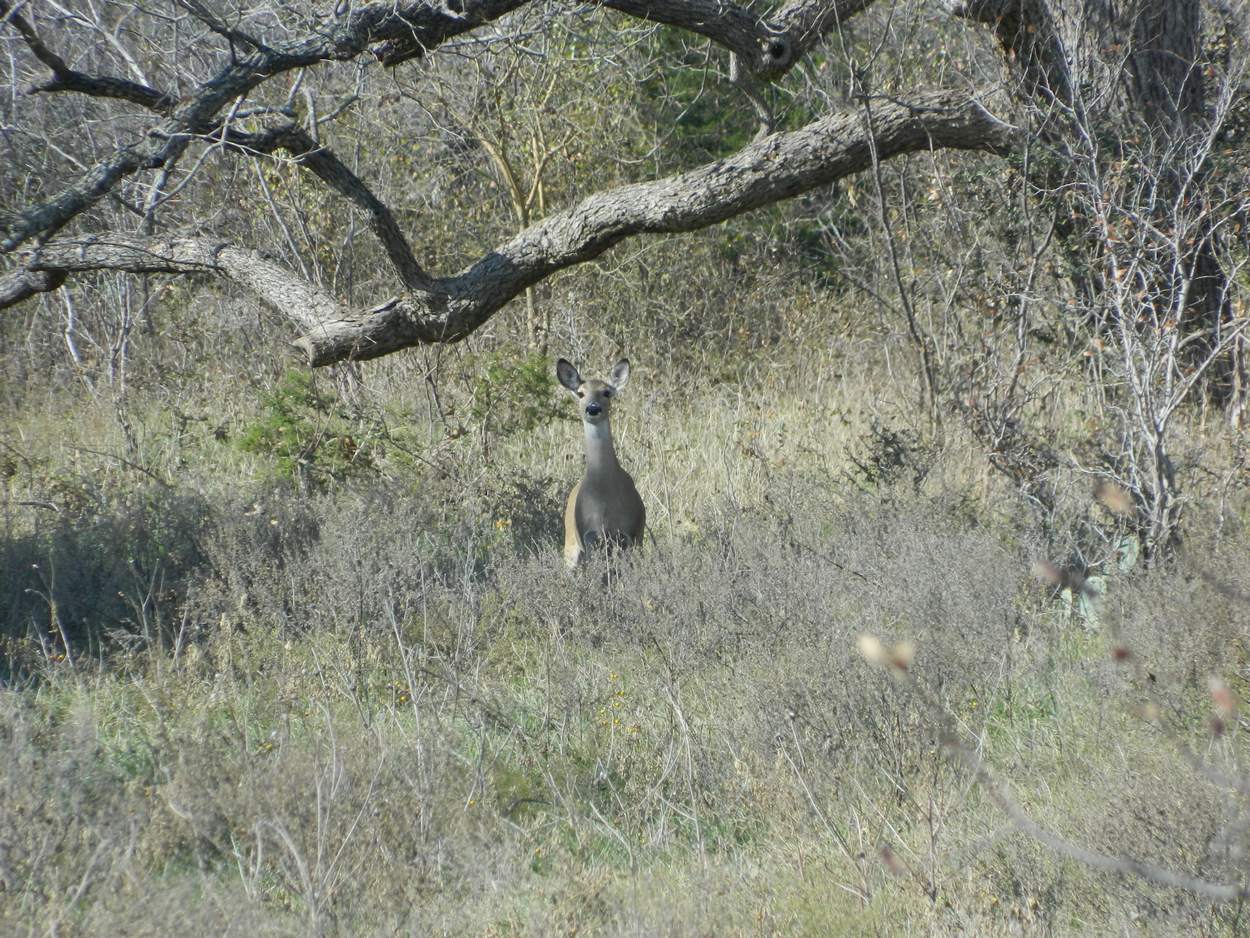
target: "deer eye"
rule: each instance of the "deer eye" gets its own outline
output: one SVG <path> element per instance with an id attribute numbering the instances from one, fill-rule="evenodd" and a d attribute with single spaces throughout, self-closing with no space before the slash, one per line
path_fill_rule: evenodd
<path id="1" fill-rule="evenodd" d="M 605 398 L 609 398 L 613 396 L 614 393 L 612 389 L 609 388 L 604 390 L 603 394 Z"/>
<path id="2" fill-rule="evenodd" d="M 579 389 L 576 393 L 579 398 L 583 398 L 585 397 L 585 393 L 584 391 Z"/>

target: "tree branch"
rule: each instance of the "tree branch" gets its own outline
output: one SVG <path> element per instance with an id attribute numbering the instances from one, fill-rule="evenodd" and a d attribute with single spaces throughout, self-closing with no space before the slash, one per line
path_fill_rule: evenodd
<path id="1" fill-rule="evenodd" d="M 784 30 L 769 29 L 759 15 L 737 5 L 716 0 L 600 0 L 601 5 L 640 19 L 677 27 L 702 35 L 739 56 L 752 74 L 779 74 L 794 63 L 793 51 L 784 40 Z"/>
<path id="2" fill-rule="evenodd" d="M 563 267 L 589 260 L 631 234 L 670 233 L 696 230 L 834 181 L 871 166 L 870 147 L 861 112 L 854 110 L 823 117 L 798 130 L 774 134 L 746 146 L 736 154 L 673 177 L 630 185 L 590 196 L 572 210 L 553 215 L 523 231 L 460 276 L 487 281 L 506 280 L 503 269 L 522 270 L 532 283 Z M 1015 130 L 963 93 L 936 91 L 918 96 L 913 102 L 882 102 L 872 108 L 877 131 L 876 146 L 881 160 L 917 150 L 940 149 L 981 150 L 1003 154 L 1015 148 Z"/>
<path id="3" fill-rule="evenodd" d="M 776 16 L 775 21 L 790 40 L 793 49 L 791 65 L 834 29 L 871 5 L 875 0 L 790 0 Z"/>
<path id="4" fill-rule="evenodd" d="M 476 20 L 457 18 L 423 0 L 381 0 L 351 6 L 345 15 L 328 18 L 322 30 L 278 47 L 260 49 L 232 60 L 169 110 L 166 119 L 150 129 L 138 142 L 121 147 L 52 199 L 0 220 L 0 253 L 12 251 L 30 238 L 49 237 L 104 196 L 121 179 L 141 169 L 158 167 L 181 154 L 191 136 L 210 133 L 224 105 L 245 95 L 273 76 L 321 62 L 351 60 L 378 42 L 419 41 L 423 50 L 522 5 L 528 0 L 482 0 L 474 5 Z M 4 20 L 20 29 L 10 9 Z"/>
<path id="5" fill-rule="evenodd" d="M 204 238 L 171 238 L 116 235 L 53 240 L 30 253 L 25 270 L 18 273 L 64 277 L 67 273 L 100 270 L 120 270 L 135 273 L 159 273 L 189 275 L 208 273 L 223 275 L 245 287 L 305 329 L 314 329 L 320 322 L 344 317 L 348 312 L 333 296 L 259 252 Z M 0 284 L 17 279 L 15 273 Z M 0 304 L 5 297 L 0 286 Z"/>
<path id="6" fill-rule="evenodd" d="M 303 128 L 290 124 L 259 134 L 227 133 L 223 139 L 226 146 L 253 154 L 270 153 L 277 149 L 284 149 L 294 157 L 296 163 L 308 169 L 332 189 L 355 204 L 367 214 L 371 230 L 381 243 L 402 284 L 407 288 L 418 289 L 427 286 L 428 280 L 390 210 L 357 175 L 350 170 L 332 151 L 315 141 Z"/>
<path id="7" fill-rule="evenodd" d="M 213 32 L 223 37 L 229 42 L 248 46 L 254 49 L 264 51 L 272 51 L 267 45 L 254 37 L 230 26 L 199 0 L 176 0 L 176 2 Z"/>
<path id="8" fill-rule="evenodd" d="M 127 237 L 64 239 L 44 245 L 29 256 L 24 273 L 59 273 L 103 269 L 184 274 L 211 271 L 225 276 L 255 292 L 307 332 L 295 343 L 315 366 L 348 359 L 371 359 L 418 344 L 455 342 L 469 335 L 524 289 L 562 269 L 593 259 L 624 239 L 637 234 L 693 231 L 832 182 L 872 165 L 872 151 L 862 110 L 857 109 L 818 120 L 799 130 L 772 135 L 747 146 L 733 156 L 666 179 L 630 185 L 588 197 L 572 209 L 548 217 L 522 231 L 457 275 L 407 287 L 391 300 L 370 309 L 354 311 L 261 254 L 207 240 Z M 938 90 L 909 103 L 889 101 L 872 105 L 877 158 L 883 160 L 904 153 L 943 148 L 1005 153 L 1016 147 L 1016 130 L 991 115 L 975 98 Z M 0 292 L 0 307 L 9 294 L 20 300 L 21 289 Z"/>
<path id="9" fill-rule="evenodd" d="M 603 6 L 645 21 L 660 23 L 702 35 L 739 56 L 749 71 L 758 78 L 776 79 L 789 70 L 829 30 L 870 5 L 874 0 L 793 0 L 771 17 L 723 0 L 597 0 Z M 415 23 L 411 34 L 388 41 L 375 50 L 376 57 L 388 67 L 422 56 L 450 36 L 498 18 L 505 12 L 525 5 L 529 0 L 448 0 L 446 7 L 432 7 L 421 23 Z"/>
<path id="10" fill-rule="evenodd" d="M 600 0 L 602 5 L 641 19 L 662 23 L 702 35 L 735 54 L 750 73 L 758 78 L 774 80 L 789 71 L 809 49 L 834 27 L 869 6 L 874 0 L 794 0 L 772 15 L 761 15 L 722 0 Z"/>
<path id="11" fill-rule="evenodd" d="M 434 282 L 435 290 L 424 296 L 407 295 L 362 317 L 338 322 L 327 321 L 295 342 L 316 366 L 351 358 L 368 360 L 418 343 L 453 342 L 468 336 L 521 291 L 562 269 L 591 260 L 631 235 L 693 231 L 832 182 L 871 166 L 871 150 L 860 110 L 825 117 L 793 132 L 775 134 L 751 144 L 733 156 L 667 179 L 631 185 L 590 196 L 572 209 L 549 216 L 526 229 L 458 275 Z M 874 109 L 878 158 L 883 160 L 903 153 L 942 148 L 1007 153 L 1016 147 L 1016 130 L 991 115 L 979 102 L 962 94 L 940 91 L 924 95 L 911 104 L 887 102 Z"/>
<path id="12" fill-rule="evenodd" d="M 37 271 L 20 268 L 0 276 L 0 308 L 4 308 L 40 293 L 50 292 L 59 288 L 67 277 L 67 270 Z"/>
<path id="13" fill-rule="evenodd" d="M 41 41 L 31 24 L 15 12 L 10 0 L 0 0 L 1 19 L 17 29 L 38 59 L 54 71 L 54 79 L 43 90 L 72 90 L 129 100 L 166 116 L 135 143 L 120 147 L 52 199 L 0 219 L 0 253 L 12 251 L 31 238 L 49 238 L 109 192 L 122 179 L 138 171 L 166 165 L 180 156 L 190 137 L 213 132 L 222 108 L 276 75 L 324 61 L 353 59 L 372 45 L 378 59 L 388 66 L 418 56 L 453 36 L 467 32 L 524 5 L 529 0 L 454 0 L 446 7 L 424 0 L 383 0 L 351 6 L 346 13 L 327 17 L 323 30 L 274 48 L 249 39 L 254 51 L 244 57 L 232 56 L 230 63 L 179 101 L 143 85 L 112 78 L 96 78 L 73 71 Z M 835 24 L 867 5 L 872 0 L 794 0 L 769 24 L 741 8 L 715 0 L 606 0 L 611 6 L 629 14 L 685 28 L 706 35 L 736 52 L 756 75 L 774 76 L 791 67 L 802 51 Z M 407 281 L 419 279 L 419 267 L 399 249 L 399 243 L 387 232 L 383 242 Z M 341 173 L 326 160 L 314 160 L 308 167 L 342 179 Z M 386 227 L 376 208 L 368 207 L 372 219 Z"/>
<path id="14" fill-rule="evenodd" d="M 405 16 L 409 28 L 377 45 L 373 50 L 373 56 L 384 66 L 393 67 L 411 59 L 421 58 L 450 38 L 476 29 L 528 4 L 531 0 L 447 0 L 446 5 L 425 4 L 396 4 L 406 7 Z"/>
<path id="15" fill-rule="evenodd" d="M 43 42 L 31 23 L 21 16 L 10 0 L 0 0 L 0 22 L 10 23 L 22 37 L 34 56 L 53 72 L 53 78 L 32 88 L 32 92 L 51 92 L 72 91 L 92 96 L 126 100 L 159 113 L 166 113 L 175 103 L 175 97 L 139 83 L 110 76 L 91 76 L 71 68 Z"/>

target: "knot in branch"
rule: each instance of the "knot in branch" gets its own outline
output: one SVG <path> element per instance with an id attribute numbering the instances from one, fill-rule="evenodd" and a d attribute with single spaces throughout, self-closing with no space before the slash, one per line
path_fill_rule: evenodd
<path id="1" fill-rule="evenodd" d="M 760 78 L 773 78 L 785 73 L 792 65 L 795 59 L 796 45 L 789 35 L 784 33 L 775 33 L 766 37 L 761 44 L 755 72 Z"/>

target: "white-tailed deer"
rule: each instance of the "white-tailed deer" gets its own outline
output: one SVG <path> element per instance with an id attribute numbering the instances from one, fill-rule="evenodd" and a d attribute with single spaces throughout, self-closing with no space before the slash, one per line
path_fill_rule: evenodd
<path id="1" fill-rule="evenodd" d="M 565 359 L 558 359 L 556 371 L 559 382 L 577 397 L 585 435 L 586 467 L 584 476 L 569 494 L 565 514 L 565 560 L 570 569 L 577 565 L 586 551 L 602 545 L 608 548 L 631 546 L 641 541 L 645 529 L 646 511 L 632 478 L 620 465 L 614 449 L 609 419 L 612 400 L 628 381 L 630 367 L 627 359 L 620 360 L 612 369 L 609 381 L 583 380 L 575 367 Z"/>

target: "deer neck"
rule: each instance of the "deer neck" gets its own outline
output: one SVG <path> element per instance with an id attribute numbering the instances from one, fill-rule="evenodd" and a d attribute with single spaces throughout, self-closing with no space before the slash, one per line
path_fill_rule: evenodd
<path id="1" fill-rule="evenodd" d="M 584 423 L 587 470 L 588 475 L 603 472 L 613 472 L 619 470 L 619 465 L 614 448 L 609 422 L 606 419 L 598 424 Z"/>

